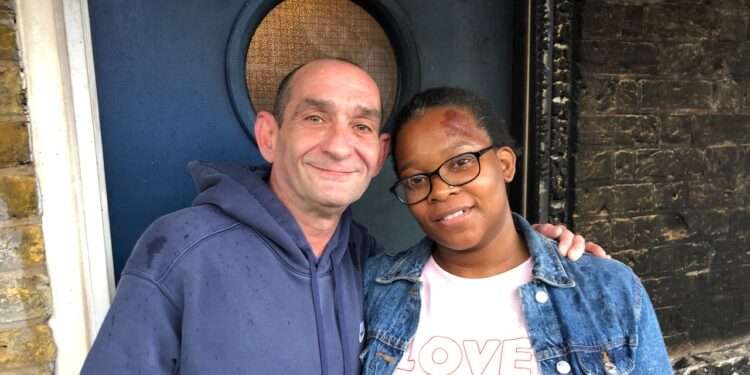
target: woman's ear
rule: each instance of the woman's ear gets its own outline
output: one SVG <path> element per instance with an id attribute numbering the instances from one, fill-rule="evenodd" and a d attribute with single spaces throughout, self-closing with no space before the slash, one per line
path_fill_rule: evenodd
<path id="1" fill-rule="evenodd" d="M 271 112 L 261 111 L 257 114 L 254 129 L 255 139 L 257 143 L 259 151 L 265 160 L 270 163 L 273 163 L 274 155 L 274 147 L 275 149 L 279 128 L 278 123 Z"/>
<path id="2" fill-rule="evenodd" d="M 515 152 L 511 148 L 507 146 L 499 147 L 495 152 L 496 156 L 500 164 L 500 167 L 503 178 L 506 183 L 510 183 L 513 179 L 516 171 L 516 156 Z"/>

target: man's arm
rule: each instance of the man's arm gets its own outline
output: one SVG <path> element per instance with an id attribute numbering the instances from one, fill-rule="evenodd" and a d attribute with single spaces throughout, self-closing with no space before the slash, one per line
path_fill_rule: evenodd
<path id="1" fill-rule="evenodd" d="M 558 250 L 561 255 L 565 256 L 574 261 L 580 258 L 583 254 L 586 251 L 597 257 L 611 258 L 602 247 L 595 243 L 590 241 L 586 241 L 581 235 L 575 234 L 568 229 L 563 225 L 545 224 L 535 224 L 531 226 L 542 235 L 548 238 L 553 239 L 558 241 Z"/>
<path id="2" fill-rule="evenodd" d="M 82 374 L 173 374 L 180 361 L 180 314 L 173 304 L 154 282 L 147 278 L 125 273 L 121 278 L 115 298 L 81 371 Z"/>

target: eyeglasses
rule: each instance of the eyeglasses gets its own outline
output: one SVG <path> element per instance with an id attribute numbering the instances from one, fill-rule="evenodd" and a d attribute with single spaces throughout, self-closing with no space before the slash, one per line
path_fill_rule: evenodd
<path id="1" fill-rule="evenodd" d="M 399 180 L 389 189 L 399 201 L 407 205 L 412 205 L 420 202 L 426 199 L 430 194 L 432 190 L 432 177 L 436 175 L 447 184 L 453 187 L 461 186 L 469 183 L 478 177 L 481 172 L 480 158 L 484 153 L 496 147 L 494 144 L 478 151 L 463 153 L 448 159 L 432 172 L 413 175 Z"/>

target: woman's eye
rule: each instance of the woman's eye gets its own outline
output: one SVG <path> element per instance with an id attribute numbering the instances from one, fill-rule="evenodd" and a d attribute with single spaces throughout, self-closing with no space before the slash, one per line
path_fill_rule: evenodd
<path id="1" fill-rule="evenodd" d="M 449 164 L 452 170 L 453 169 L 464 169 L 469 167 L 474 163 L 475 159 L 473 156 L 460 156 L 452 160 Z"/>
<path id="2" fill-rule="evenodd" d="M 413 176 L 407 179 L 406 182 L 406 187 L 410 189 L 417 189 L 426 185 L 427 179 L 427 177 L 422 175 L 416 175 L 418 176 Z"/>

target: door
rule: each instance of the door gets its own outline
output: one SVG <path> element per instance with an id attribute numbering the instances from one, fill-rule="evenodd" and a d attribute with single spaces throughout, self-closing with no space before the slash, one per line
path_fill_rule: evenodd
<path id="1" fill-rule="evenodd" d="M 248 0 L 110 0 L 89 2 L 111 228 L 116 276 L 120 273 L 136 240 L 149 224 L 159 216 L 189 205 L 196 191 L 184 167 L 189 160 L 205 160 L 215 162 L 258 163 L 263 162 L 251 139 L 254 113 L 245 93 L 237 96 L 246 83 L 233 58 L 243 58 L 252 29 L 278 1 Z M 514 0 L 487 1 L 429 0 L 373 0 L 356 2 L 384 26 L 397 57 L 400 87 L 397 102 L 402 103 L 419 90 L 442 85 L 459 86 L 473 90 L 488 98 L 509 122 L 517 117 L 514 90 L 514 39 L 514 11 Z M 354 216 L 389 248 L 403 248 L 417 241 L 422 234 L 406 210 L 386 191 L 395 178 L 389 162 L 360 202 L 354 205 Z M 513 189 L 512 207 L 520 207 L 518 189 Z M 513 135 L 521 136 L 520 127 L 513 126 Z"/>

